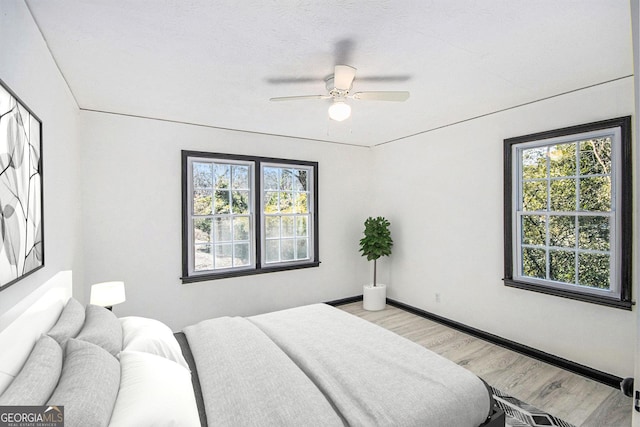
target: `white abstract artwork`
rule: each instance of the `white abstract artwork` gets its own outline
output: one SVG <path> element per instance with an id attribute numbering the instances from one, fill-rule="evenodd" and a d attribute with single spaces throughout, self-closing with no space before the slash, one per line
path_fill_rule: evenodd
<path id="1" fill-rule="evenodd" d="M 44 266 L 42 186 L 42 160 L 41 153 L 42 147 L 41 122 L 0 79 L 0 235 L 1 239 L 0 250 L 0 290 L 4 289 L 29 274 Z"/>

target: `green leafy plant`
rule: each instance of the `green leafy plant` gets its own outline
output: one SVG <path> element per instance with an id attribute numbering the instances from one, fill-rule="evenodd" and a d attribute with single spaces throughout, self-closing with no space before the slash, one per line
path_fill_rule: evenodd
<path id="1" fill-rule="evenodd" d="M 374 260 L 374 269 L 373 286 L 377 286 L 376 280 L 377 266 L 377 259 L 381 257 L 390 255 L 392 250 L 393 242 L 389 228 L 390 222 L 382 216 L 377 218 L 369 217 L 365 222 L 364 236 L 360 241 L 360 252 L 362 252 L 362 256 L 366 256 L 368 261 Z"/>

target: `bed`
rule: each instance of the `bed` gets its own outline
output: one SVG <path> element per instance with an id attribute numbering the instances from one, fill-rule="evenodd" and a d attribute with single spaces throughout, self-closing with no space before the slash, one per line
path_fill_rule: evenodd
<path id="1" fill-rule="evenodd" d="M 494 409 L 486 384 L 468 371 L 418 345 L 380 327 L 325 304 L 317 304 L 249 317 L 225 317 L 206 320 L 175 334 L 159 321 L 135 316 L 118 318 L 112 312 L 97 306 L 83 306 L 73 298 L 57 295 L 55 303 L 36 313 L 45 320 L 27 328 L 24 338 L 17 341 L 13 323 L 0 332 L 0 405 L 64 406 L 65 426 L 201 426 L 480 426 L 495 427 L 504 425 L 504 415 Z M 33 324 L 21 318 L 14 321 L 23 330 Z"/>

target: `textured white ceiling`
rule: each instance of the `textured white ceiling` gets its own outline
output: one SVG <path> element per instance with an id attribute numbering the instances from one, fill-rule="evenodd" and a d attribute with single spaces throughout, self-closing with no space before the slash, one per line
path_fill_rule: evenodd
<path id="1" fill-rule="evenodd" d="M 256 132 L 370 146 L 405 137 L 473 117 L 633 74 L 629 0 L 358 0 L 326 0 L 322 1 L 268 0 L 26 0 L 28 5 L 78 103 L 81 108 Z M 405 103 L 352 100 L 353 116 L 341 124 L 327 119 L 328 100 L 270 103 L 270 97 L 326 93 L 324 80 L 339 62 L 358 68 L 353 90 L 409 90 L 412 97 Z"/>

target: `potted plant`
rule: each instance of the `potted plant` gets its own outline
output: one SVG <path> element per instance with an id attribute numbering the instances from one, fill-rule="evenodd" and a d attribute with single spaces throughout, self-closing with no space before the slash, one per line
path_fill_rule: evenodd
<path id="1" fill-rule="evenodd" d="M 389 228 L 390 222 L 383 217 L 369 217 L 365 222 L 364 236 L 360 241 L 360 252 L 362 252 L 362 256 L 366 256 L 368 261 L 374 260 L 373 284 L 363 286 L 363 308 L 366 310 L 375 311 L 384 309 L 386 302 L 386 285 L 377 283 L 377 259 L 381 257 L 390 255 L 393 244 Z"/>

